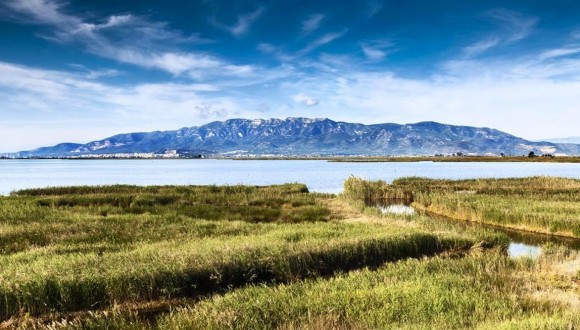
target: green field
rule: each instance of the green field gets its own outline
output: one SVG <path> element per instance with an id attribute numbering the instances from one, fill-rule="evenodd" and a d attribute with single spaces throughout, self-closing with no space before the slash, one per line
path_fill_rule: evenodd
<path id="1" fill-rule="evenodd" d="M 574 311 L 573 298 L 578 299 L 576 253 L 552 246 L 541 260 L 511 260 L 505 253 L 508 238 L 481 228 L 458 228 L 433 222 L 425 215 L 387 216 L 365 205 L 365 201 L 384 197 L 414 198 L 415 202 L 433 200 L 438 187 L 458 187 L 471 190 L 490 189 L 498 200 L 515 207 L 520 199 L 539 208 L 547 201 L 536 194 L 575 204 L 576 180 L 537 178 L 517 186 L 513 180 L 499 180 L 496 184 L 477 181 L 437 182 L 412 178 L 398 181 L 391 185 L 352 178 L 345 182 L 345 191 L 341 196 L 309 193 L 305 185 L 295 184 L 263 187 L 241 186 L 72 187 L 24 190 L 0 199 L 0 328 L 189 329 L 278 329 L 471 328 L 567 328 L 580 322 Z M 569 301 L 553 302 L 555 290 L 567 293 Z M 522 193 L 521 186 L 543 183 Z M 558 266 L 572 264 L 564 274 Z M 578 209 L 570 208 L 564 212 L 573 216 Z M 549 190 L 554 185 L 560 192 Z"/>

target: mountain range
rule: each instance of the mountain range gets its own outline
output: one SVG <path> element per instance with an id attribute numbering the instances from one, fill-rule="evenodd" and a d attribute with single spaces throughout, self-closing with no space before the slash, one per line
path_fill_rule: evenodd
<path id="1" fill-rule="evenodd" d="M 536 154 L 551 154 L 580 155 L 580 144 L 544 142 L 532 142 L 495 129 L 449 125 L 433 122 L 421 122 L 413 124 L 396 124 L 390 123 L 369 125 L 336 121 L 328 119 L 287 118 L 285 119 L 233 119 L 213 122 L 200 126 L 183 128 L 176 130 L 121 134 L 84 144 L 66 143 L 21 152 L 11 155 L 22 157 L 65 157 L 87 155 L 133 153 L 154 153 L 163 154 L 170 150 L 182 154 L 197 154 L 218 157 L 228 155 L 265 155 L 304 156 L 353 155 L 432 155 L 436 154 L 525 155 L 532 151 Z"/>

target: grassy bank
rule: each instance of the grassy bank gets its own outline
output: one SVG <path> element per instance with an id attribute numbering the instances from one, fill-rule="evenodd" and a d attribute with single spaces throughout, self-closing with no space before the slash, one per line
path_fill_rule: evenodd
<path id="1" fill-rule="evenodd" d="M 368 181 L 352 178 L 345 182 L 345 194 L 354 199 L 362 200 L 401 199 L 412 204 L 416 207 L 437 214 L 457 219 L 480 222 L 511 228 L 536 232 L 574 237 L 580 237 L 580 180 L 574 179 L 543 177 L 531 177 L 529 178 L 502 179 L 452 180 L 438 180 L 422 178 L 405 178 L 396 180 L 391 184 L 379 181 Z"/>

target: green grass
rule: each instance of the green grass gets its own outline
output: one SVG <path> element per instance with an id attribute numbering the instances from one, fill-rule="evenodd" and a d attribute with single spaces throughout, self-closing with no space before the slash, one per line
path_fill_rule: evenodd
<path id="1" fill-rule="evenodd" d="M 534 299 L 523 278 L 515 275 L 524 272 L 533 272 L 536 268 L 535 263 L 528 259 L 514 261 L 497 252 L 475 253 L 459 259 L 436 257 L 422 260 L 410 259 L 387 264 L 375 270 L 366 269 L 340 274 L 331 278 L 320 278 L 273 286 L 255 285 L 208 298 L 188 307 L 178 308 L 151 323 L 146 323 L 133 314 L 102 315 L 76 320 L 69 323 L 68 329 L 108 328 L 113 329 L 363 329 L 570 329 L 580 324 L 580 317 L 571 307 Z"/>
<path id="2" fill-rule="evenodd" d="M 396 180 L 390 185 L 380 181 L 371 182 L 355 178 L 348 179 L 345 183 L 345 194 L 360 200 L 374 200 L 400 198 L 412 203 L 416 207 L 434 213 L 457 219 L 467 220 L 532 231 L 557 234 L 575 237 L 580 237 L 580 180 L 574 179 L 543 177 L 532 177 L 513 179 L 445 180 L 438 180 L 422 178 L 405 178 Z"/>
<path id="3" fill-rule="evenodd" d="M 95 251 L 64 253 L 47 248 L 0 257 L 0 317 L 7 318 L 23 309 L 34 315 L 55 311 L 70 311 L 108 306 L 116 302 L 136 302 L 179 297 L 195 297 L 252 283 L 269 282 L 287 282 L 308 277 L 327 276 L 339 271 L 345 271 L 366 266 L 377 266 L 387 261 L 432 254 L 450 249 L 467 248 L 473 243 L 466 239 L 454 238 L 440 238 L 435 235 L 398 230 L 388 230 L 383 226 L 371 226 L 321 223 L 317 224 L 274 225 L 258 225 L 261 234 L 238 235 L 230 237 L 215 237 L 144 244 L 136 248 L 100 254 Z"/>
<path id="4" fill-rule="evenodd" d="M 0 327 L 95 329 L 273 329 L 318 329 L 322 328 L 361 329 L 389 328 L 398 329 L 497 328 L 564 329 L 580 324 L 579 317 L 567 306 L 535 298 L 529 287 L 551 288 L 551 282 L 533 280 L 538 262 L 530 260 L 511 261 L 505 254 L 506 238 L 480 228 L 458 228 L 452 225 L 434 222 L 424 215 L 384 216 L 364 204 L 381 198 L 398 198 L 429 207 L 438 203 L 478 212 L 493 209 L 489 202 L 515 213 L 521 200 L 526 202 L 528 213 L 521 211 L 524 217 L 536 212 L 554 214 L 551 203 L 577 204 L 578 180 L 543 178 L 503 180 L 473 180 L 455 181 L 408 178 L 390 184 L 349 178 L 342 196 L 309 193 L 304 185 L 294 184 L 264 187 L 237 186 L 75 187 L 24 190 L 0 199 Z M 572 287 L 571 280 L 558 277 L 558 290 Z M 574 207 L 564 213 L 574 215 Z"/>
<path id="5" fill-rule="evenodd" d="M 365 267 L 376 267 L 390 261 L 435 254 L 449 250 L 465 250 L 476 242 L 474 238 L 446 233 L 433 234 L 410 226 L 338 222 L 339 214 L 333 213 L 328 203 L 335 196 L 309 193 L 304 185 L 292 184 L 266 187 L 231 186 L 219 187 L 140 187 L 130 186 L 53 188 L 20 191 L 0 200 L 0 321 L 24 315 L 39 316 L 46 314 L 110 308 L 117 304 L 141 304 L 153 301 L 187 298 L 194 299 L 254 283 L 288 283 L 307 278 L 326 277 L 337 273 Z"/>
<path id="6" fill-rule="evenodd" d="M 96 249 L 113 250 L 132 245 L 169 239 L 204 237 L 208 235 L 237 234 L 241 227 L 217 223 L 221 221 L 241 221 L 253 223 L 281 223 L 326 221 L 333 219 L 323 201 L 332 195 L 309 194 L 304 185 L 293 184 L 268 187 L 229 186 L 225 187 L 146 187 L 124 186 L 100 187 L 71 187 L 17 191 L 13 196 L 0 198 L 0 254 L 13 253 L 45 246 L 60 246 L 64 249 L 79 244 L 83 249 L 92 246 Z"/>
<path id="7" fill-rule="evenodd" d="M 191 309 L 179 310 L 160 321 L 160 328 L 181 329 L 226 329 L 329 328 L 335 325 L 340 325 L 345 328 L 374 329 L 429 329 L 470 328 L 482 323 L 502 323 L 506 321 L 527 319 L 531 317 L 546 316 L 557 317 L 562 310 L 556 307 L 537 305 L 519 298 L 517 283 L 510 279 L 510 274 L 518 267 L 516 263 L 496 253 L 459 259 L 409 260 L 387 265 L 376 271 L 364 270 L 338 276 L 329 280 L 323 279 L 273 287 L 250 287 L 204 301 Z"/>

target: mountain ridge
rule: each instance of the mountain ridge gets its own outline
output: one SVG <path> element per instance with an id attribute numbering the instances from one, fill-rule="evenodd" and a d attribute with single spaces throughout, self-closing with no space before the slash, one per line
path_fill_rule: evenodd
<path id="1" fill-rule="evenodd" d="M 443 154 L 510 155 L 526 155 L 530 152 L 545 154 L 580 155 L 580 145 L 545 142 L 532 142 L 492 128 L 448 125 L 432 121 L 427 121 L 410 124 L 382 123 L 369 125 L 337 121 L 326 118 L 289 117 L 285 119 L 274 118 L 266 119 L 248 119 L 238 118 L 211 122 L 201 126 L 185 127 L 175 130 L 118 134 L 101 140 L 92 141 L 86 144 L 72 143 L 62 143 L 49 147 L 44 147 L 12 154 L 21 157 L 67 157 L 74 156 L 131 153 L 164 153 L 170 150 L 176 150 L 182 154 L 205 154 L 219 157 L 225 155 L 256 155 L 319 156 L 341 155 L 398 156 Z"/>

